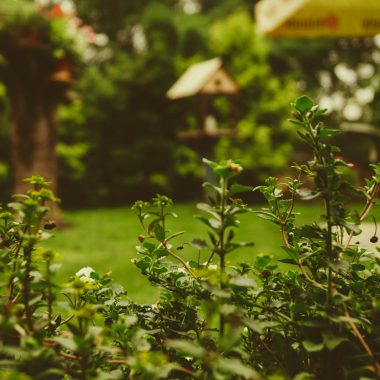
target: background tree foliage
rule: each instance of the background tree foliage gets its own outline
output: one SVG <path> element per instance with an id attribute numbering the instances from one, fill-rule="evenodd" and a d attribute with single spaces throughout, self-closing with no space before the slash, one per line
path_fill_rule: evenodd
<path id="1" fill-rule="evenodd" d="M 197 122 L 198 104 L 195 98 L 177 102 L 169 101 L 164 94 L 190 64 L 218 56 L 222 57 L 226 67 L 237 80 L 242 89 L 238 102 L 240 115 L 239 135 L 236 141 L 221 141 L 217 148 L 217 157 L 233 156 L 242 159 L 248 168 L 263 173 L 284 167 L 290 146 L 287 142 L 289 135 L 282 125 L 287 106 L 294 93 L 289 83 L 275 78 L 268 63 L 268 53 L 264 42 L 254 35 L 253 8 L 249 1 L 203 1 L 196 4 L 195 13 L 186 13 L 188 2 L 174 1 L 143 1 L 138 3 L 82 1 L 77 4 L 80 16 L 98 32 L 107 34 L 109 41 L 107 47 L 93 57 L 76 88 L 79 98 L 73 103 L 61 109 L 61 118 L 59 154 L 61 166 L 61 195 L 67 204 L 73 204 L 85 197 L 93 202 L 119 203 L 124 201 L 127 193 L 129 198 L 164 191 L 180 199 L 188 199 L 200 195 L 192 191 L 201 180 L 202 170 L 198 152 L 176 139 L 177 129 L 194 127 Z M 215 111 L 227 120 L 227 105 L 225 99 L 216 99 L 213 104 Z M 255 150 L 252 145 L 260 143 L 260 149 Z M 284 97 L 284 86 L 289 90 Z M 273 150 L 277 157 L 273 161 Z"/>
<path id="2" fill-rule="evenodd" d="M 228 71 L 235 77 L 242 89 L 238 99 L 240 121 L 237 138 L 221 140 L 217 145 L 214 154 L 218 159 L 228 158 L 241 159 L 246 168 L 244 176 L 258 182 L 266 176 L 286 169 L 293 145 L 293 134 L 286 125 L 286 108 L 299 89 L 319 98 L 321 82 L 320 71 L 329 71 L 336 89 L 339 85 L 334 69 L 338 61 L 350 59 L 363 60 L 363 52 L 373 53 L 373 46 L 359 46 L 354 50 L 346 47 L 350 42 L 339 40 L 308 41 L 306 49 L 304 41 L 295 40 L 279 41 L 267 41 L 255 35 L 253 19 L 254 2 L 245 0 L 176 0 L 127 2 L 118 0 L 82 0 L 75 3 L 79 17 L 99 33 L 106 34 L 108 42 L 102 49 L 90 49 L 86 53 L 87 64 L 82 67 L 81 79 L 76 83 L 74 101 L 59 109 L 59 142 L 58 146 L 60 194 L 66 207 L 81 205 L 86 198 L 87 205 L 101 204 L 118 204 L 130 199 L 165 192 L 179 200 L 191 199 L 200 195 L 192 189 L 198 189 L 203 172 L 199 155 L 203 155 L 176 138 L 177 129 L 196 127 L 198 114 L 197 99 L 187 99 L 175 102 L 167 100 L 165 93 L 190 64 L 218 56 L 222 57 Z M 0 162 L 0 186 L 4 193 L 10 176 L 7 166 L 9 152 L 6 143 L 7 126 L 5 121 L 0 124 L 1 139 Z M 213 111 L 223 120 L 228 120 L 227 102 L 221 98 L 213 100 Z M 2 108 L 3 112 L 7 107 L 5 99 Z"/>

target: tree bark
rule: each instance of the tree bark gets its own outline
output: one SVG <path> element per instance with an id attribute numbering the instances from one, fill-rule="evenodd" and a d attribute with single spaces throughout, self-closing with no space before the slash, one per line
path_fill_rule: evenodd
<path id="1" fill-rule="evenodd" d="M 38 97 L 33 100 L 20 94 L 13 94 L 11 101 L 12 116 L 11 127 L 11 141 L 12 147 L 11 154 L 14 189 L 16 194 L 21 194 L 26 192 L 30 186 L 23 180 L 34 175 L 42 176 L 51 183 L 51 189 L 57 194 L 57 179 L 56 134 L 55 123 L 56 119 L 57 103 Z M 62 218 L 59 206 L 50 204 L 51 209 L 49 217 L 57 223 L 62 223 Z"/>
<path id="2" fill-rule="evenodd" d="M 21 194 L 28 190 L 29 185 L 22 180 L 33 175 L 42 176 L 51 182 L 51 189 L 57 194 L 57 187 L 56 126 L 57 106 L 64 100 L 66 92 L 70 84 L 70 74 L 68 64 L 64 59 L 58 60 L 52 55 L 49 45 L 44 42 L 43 36 L 35 35 L 26 29 L 16 27 L 2 38 L 1 53 L 5 58 L 5 64 L 0 67 L 0 78 L 6 85 L 11 108 L 11 161 L 14 192 Z M 56 222 L 62 222 L 60 208 L 56 205 L 49 205 L 52 209 L 49 216 Z M 63 71 L 66 75 L 63 79 L 56 75 Z"/>

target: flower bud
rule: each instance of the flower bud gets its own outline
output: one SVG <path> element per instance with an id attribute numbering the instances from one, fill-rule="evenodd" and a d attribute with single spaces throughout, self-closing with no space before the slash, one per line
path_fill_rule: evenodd
<path id="1" fill-rule="evenodd" d="M 229 165 L 229 169 L 230 169 L 236 172 L 236 173 L 240 173 L 243 169 L 242 166 L 234 163 L 230 163 Z"/>
<path id="2" fill-rule="evenodd" d="M 270 276 L 271 272 L 269 270 L 265 269 L 261 272 L 261 274 L 264 278 L 268 278 Z"/>

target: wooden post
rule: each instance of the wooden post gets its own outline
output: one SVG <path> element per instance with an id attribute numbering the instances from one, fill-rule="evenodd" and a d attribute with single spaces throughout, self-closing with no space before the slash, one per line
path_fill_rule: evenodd
<path id="1" fill-rule="evenodd" d="M 199 96 L 200 100 L 200 112 L 199 129 L 201 132 L 205 132 L 206 126 L 206 118 L 208 114 L 209 102 L 208 95 L 204 94 L 200 94 Z"/>

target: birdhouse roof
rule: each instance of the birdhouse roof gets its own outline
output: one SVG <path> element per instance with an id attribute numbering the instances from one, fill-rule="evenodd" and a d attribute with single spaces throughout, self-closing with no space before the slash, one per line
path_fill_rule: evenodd
<path id="1" fill-rule="evenodd" d="M 202 93 L 207 94 L 235 94 L 239 91 L 239 87 L 232 77 L 223 69 L 223 64 L 220 58 L 216 58 L 191 65 L 177 81 L 173 85 L 167 92 L 167 97 L 171 99 L 177 99 L 191 96 Z"/>

